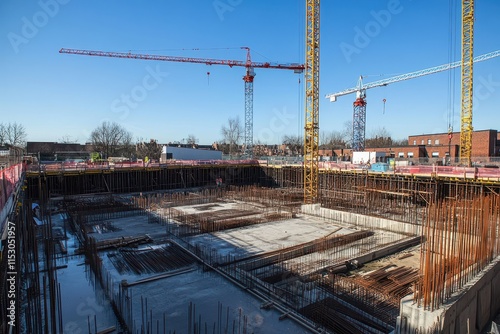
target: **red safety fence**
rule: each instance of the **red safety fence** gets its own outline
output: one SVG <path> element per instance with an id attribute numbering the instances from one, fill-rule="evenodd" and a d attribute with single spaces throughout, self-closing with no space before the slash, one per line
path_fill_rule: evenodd
<path id="1" fill-rule="evenodd" d="M 468 178 L 500 180 L 500 168 L 488 167 L 474 167 L 452 166 L 424 165 L 413 165 L 409 166 L 397 166 L 393 169 L 389 169 L 383 173 L 393 174 L 414 175 L 441 177 Z M 366 171 L 375 172 L 367 165 L 346 163 L 326 162 L 319 162 L 319 168 L 327 170 L 335 170 Z"/>
<path id="2" fill-rule="evenodd" d="M 444 177 L 470 178 L 485 179 L 491 179 L 500 180 L 500 168 L 476 167 L 446 166 L 406 166 L 404 167 L 397 167 L 394 171 L 394 173 L 399 174 L 428 175 Z"/>
<path id="3" fill-rule="evenodd" d="M 23 170 L 23 164 L 17 164 L 9 167 L 5 169 L 0 170 L 0 211 L 3 209 L 7 201 L 10 196 L 14 191 L 17 184 L 21 178 Z"/>

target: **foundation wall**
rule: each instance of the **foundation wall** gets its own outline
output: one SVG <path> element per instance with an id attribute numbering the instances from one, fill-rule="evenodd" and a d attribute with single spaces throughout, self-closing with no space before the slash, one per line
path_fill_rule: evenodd
<path id="1" fill-rule="evenodd" d="M 273 177 L 269 177 L 258 165 L 205 165 L 203 166 L 176 166 L 165 168 L 145 168 L 125 170 L 54 171 L 42 173 L 27 173 L 27 196 L 32 199 L 39 199 L 41 193 L 47 192 L 52 196 L 61 196 L 102 193 L 127 193 L 157 191 L 175 189 L 185 189 L 199 187 L 216 187 L 217 179 L 221 178 L 224 185 L 249 185 L 258 184 L 269 187 L 276 186 Z"/>
<path id="2" fill-rule="evenodd" d="M 366 228 L 370 229 L 374 227 L 380 229 L 384 229 L 399 233 L 414 235 L 420 235 L 421 231 L 419 225 L 396 221 L 378 217 L 364 215 L 348 212 L 324 208 L 317 204 L 307 204 L 301 206 L 301 211 L 306 214 L 317 216 L 335 221 L 348 223 L 362 228 Z"/>
<path id="3" fill-rule="evenodd" d="M 417 305 L 413 300 L 413 296 L 408 296 L 401 300 L 401 311 L 397 321 L 396 333 L 406 334 L 427 333 L 462 334 L 478 334 L 482 332 L 496 316 L 500 310 L 500 257 L 497 257 L 478 277 L 466 285 L 463 291 L 451 298 L 451 301 L 435 311 L 425 310 Z"/>

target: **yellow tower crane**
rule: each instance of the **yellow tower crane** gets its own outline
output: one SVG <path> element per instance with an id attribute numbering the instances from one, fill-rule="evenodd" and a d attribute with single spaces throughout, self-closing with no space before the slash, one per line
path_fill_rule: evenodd
<path id="1" fill-rule="evenodd" d="M 461 71 L 461 121 L 460 144 L 460 162 L 470 167 L 471 163 L 472 139 L 473 128 L 472 124 L 473 104 L 473 39 L 474 17 L 474 0 L 462 0 L 462 48 Z"/>
<path id="2" fill-rule="evenodd" d="M 316 203 L 319 199 L 319 168 L 318 164 L 319 148 L 319 69 L 320 15 L 320 0 L 306 0 L 306 54 L 305 77 L 305 125 L 304 148 L 304 203 Z"/>

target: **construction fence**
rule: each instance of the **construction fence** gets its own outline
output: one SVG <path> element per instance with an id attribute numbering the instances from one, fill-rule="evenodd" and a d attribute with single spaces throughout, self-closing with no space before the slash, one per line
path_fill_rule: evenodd
<path id="1" fill-rule="evenodd" d="M 5 169 L 0 170 L 0 212 L 2 211 L 10 196 L 14 192 L 16 185 L 20 180 L 23 170 L 24 172 L 23 164 L 17 164 L 9 167 Z"/>

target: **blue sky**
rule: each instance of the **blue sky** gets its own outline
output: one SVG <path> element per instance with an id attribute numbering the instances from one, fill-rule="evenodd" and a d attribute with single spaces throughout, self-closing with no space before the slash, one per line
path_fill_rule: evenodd
<path id="1" fill-rule="evenodd" d="M 132 132 L 134 139 L 156 139 L 161 142 L 180 141 L 192 133 L 205 145 L 221 139 L 220 128 L 231 118 L 238 116 L 243 122 L 244 110 L 244 68 L 184 63 L 150 61 L 58 54 L 59 49 L 67 48 L 223 59 L 245 60 L 246 52 L 237 48 L 245 45 L 251 48 L 252 60 L 283 63 L 304 62 L 305 0 L 265 0 L 103 1 L 51 0 L 29 1 L 5 0 L 0 3 L 0 105 L 1 123 L 17 122 L 24 125 L 30 141 L 58 141 L 67 136 L 81 143 L 88 140 L 90 132 L 104 121 L 116 122 Z M 450 10 L 450 0 L 353 0 L 345 1 L 323 0 L 321 7 L 320 132 L 342 131 L 346 122 L 351 120 L 354 95 L 343 96 L 334 104 L 323 96 L 355 85 L 360 74 L 368 82 L 443 64 L 460 59 L 460 5 Z M 367 91 L 367 137 L 384 127 L 395 139 L 404 139 L 409 135 L 447 131 L 449 115 L 453 114 L 453 130 L 460 131 L 460 73 L 458 69 L 410 80 Z M 254 140 L 269 144 L 279 142 L 284 135 L 303 135 L 304 89 L 302 76 L 287 70 L 256 69 L 254 88 Z M 473 125 L 476 130 L 500 128 L 500 57 L 476 64 L 474 68 L 475 92 Z M 496 0 L 476 1 L 474 56 L 500 49 L 500 2 Z"/>

